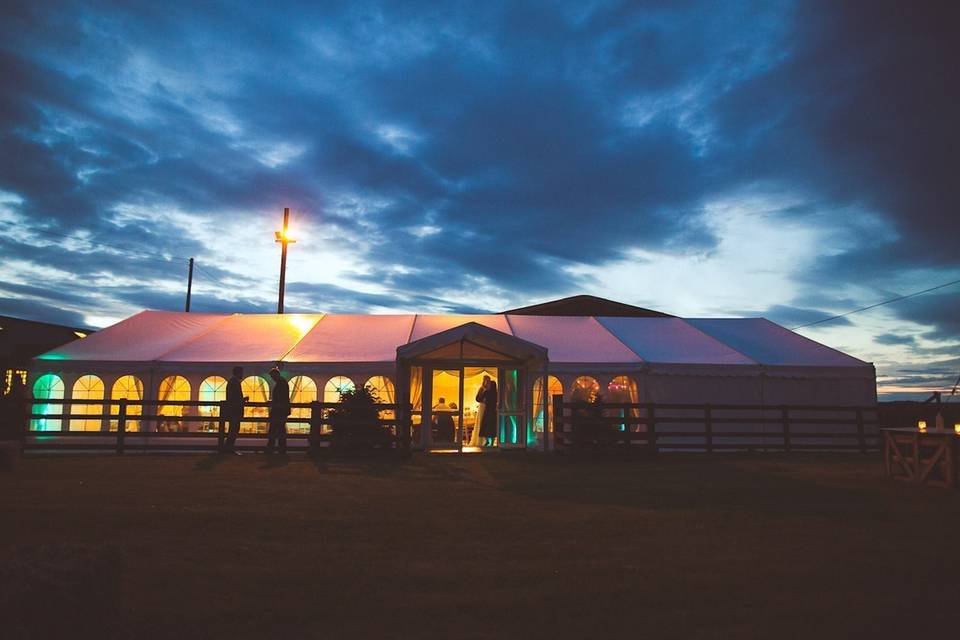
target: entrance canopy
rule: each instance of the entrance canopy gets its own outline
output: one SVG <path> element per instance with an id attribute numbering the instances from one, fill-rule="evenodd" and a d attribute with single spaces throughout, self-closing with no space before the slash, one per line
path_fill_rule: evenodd
<path id="1" fill-rule="evenodd" d="M 548 351 L 543 347 L 516 337 L 511 334 L 488 327 L 476 322 L 468 323 L 430 335 L 397 348 L 397 357 L 402 360 L 422 359 L 479 360 L 515 360 L 530 364 L 546 362 Z"/>
<path id="2" fill-rule="evenodd" d="M 146 310 L 96 333 L 39 356 L 39 361 L 138 363 L 263 363 L 286 362 L 304 365 L 334 363 L 394 363 L 397 357 L 417 356 L 458 341 L 525 360 L 549 358 L 551 366 L 589 364 L 637 368 L 647 364 L 851 368 L 872 369 L 872 365 L 804 337 L 765 319 L 685 319 L 669 317 L 591 317 L 514 315 L 510 314 L 460 315 L 205 314 Z"/>

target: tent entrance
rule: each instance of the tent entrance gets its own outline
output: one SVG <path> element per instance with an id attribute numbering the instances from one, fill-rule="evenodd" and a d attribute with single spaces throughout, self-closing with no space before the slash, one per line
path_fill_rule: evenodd
<path id="1" fill-rule="evenodd" d="M 526 398 L 529 394 L 526 384 L 528 371 L 542 370 L 548 361 L 545 348 L 474 322 L 470 322 L 407 344 L 397 349 L 398 392 L 405 394 L 405 401 L 411 404 L 411 445 L 415 448 L 479 452 L 484 441 L 480 429 L 483 420 L 477 394 L 486 375 L 498 385 L 497 407 L 490 407 L 496 414 L 492 428 L 495 448 L 526 448 L 530 431 Z"/>
<path id="2" fill-rule="evenodd" d="M 488 365 L 436 368 L 428 367 L 426 378 L 430 380 L 429 389 L 425 389 L 424 397 L 429 394 L 430 407 L 424 414 L 422 424 L 429 425 L 429 433 L 421 433 L 421 444 L 428 448 L 455 449 L 470 452 L 480 451 L 484 441 L 480 436 L 480 422 L 488 408 L 480 406 L 476 399 L 484 377 L 489 377 L 493 382 L 498 382 L 501 370 L 497 367 Z"/>

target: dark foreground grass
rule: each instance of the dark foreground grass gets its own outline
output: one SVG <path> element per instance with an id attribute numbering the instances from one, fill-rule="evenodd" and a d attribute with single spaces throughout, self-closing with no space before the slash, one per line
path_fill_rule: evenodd
<path id="1" fill-rule="evenodd" d="M 787 638 L 915 637 L 934 628 L 956 637 L 960 621 L 960 494 L 904 485 L 883 478 L 875 456 L 667 456 L 655 462 L 614 458 L 588 461 L 505 455 L 465 457 L 422 455 L 403 465 L 381 462 L 332 462 L 318 465 L 304 458 L 153 456 L 59 456 L 26 458 L 15 472 L 0 475 L 0 556 L 19 545 L 46 543 L 118 544 L 124 554 L 124 637 L 297 638 L 328 637 L 558 638 L 633 637 L 668 638 Z"/>

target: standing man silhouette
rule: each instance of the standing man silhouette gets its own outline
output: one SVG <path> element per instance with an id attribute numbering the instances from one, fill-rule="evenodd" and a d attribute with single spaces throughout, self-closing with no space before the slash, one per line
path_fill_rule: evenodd
<path id="1" fill-rule="evenodd" d="M 274 443 L 278 442 L 280 454 L 285 454 L 287 445 L 286 435 L 286 420 L 291 411 L 289 395 L 289 385 L 280 373 L 279 369 L 275 367 L 268 373 L 275 383 L 272 392 L 269 411 L 269 427 L 266 453 L 272 454 L 274 449 Z"/>
<path id="2" fill-rule="evenodd" d="M 240 426 L 243 415 L 243 404 L 246 399 L 242 395 L 241 381 L 243 376 L 243 367 L 235 366 L 232 371 L 232 376 L 226 386 L 226 400 L 224 408 L 224 418 L 229 424 L 229 432 L 224 447 L 224 452 L 231 452 L 237 455 L 242 455 L 236 448 L 236 440 L 240 430 Z"/>

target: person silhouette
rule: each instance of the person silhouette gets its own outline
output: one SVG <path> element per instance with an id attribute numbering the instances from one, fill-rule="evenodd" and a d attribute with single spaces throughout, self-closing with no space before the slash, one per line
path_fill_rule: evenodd
<path id="1" fill-rule="evenodd" d="M 484 446 L 489 447 L 493 446 L 497 436 L 497 412 L 498 398 L 497 385 L 496 381 L 492 380 L 487 376 L 484 376 L 483 385 L 477 395 L 477 401 L 483 406 L 483 414 L 480 418 L 479 433 L 480 437 L 484 439 Z"/>
<path id="2" fill-rule="evenodd" d="M 228 422 L 229 430 L 224 446 L 224 452 L 242 455 L 236 448 L 236 442 L 239 432 L 244 410 L 243 406 L 246 399 L 242 394 L 242 387 L 243 367 L 235 366 L 232 370 L 232 376 L 227 384 L 224 410 L 224 419 Z"/>
<path id="3" fill-rule="evenodd" d="M 441 442 L 446 443 L 454 441 L 455 428 L 455 424 L 450 408 L 446 402 L 445 398 L 441 396 L 433 408 L 433 416 L 432 421 L 434 428 L 434 438 L 436 442 Z"/>
<path id="4" fill-rule="evenodd" d="M 474 417 L 474 425 L 472 429 L 468 446 L 475 447 L 481 446 L 480 437 L 481 439 L 481 428 L 486 410 L 485 397 L 484 393 L 490 381 L 489 375 L 484 375 L 480 386 L 475 397 L 475 401 L 477 405 L 476 413 Z"/>
<path id="5" fill-rule="evenodd" d="M 275 383 L 272 391 L 269 410 L 269 424 L 266 454 L 273 454 L 275 442 L 281 454 L 286 454 L 287 445 L 286 421 L 291 411 L 288 382 L 282 377 L 279 369 L 275 367 L 268 373 Z"/>

